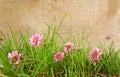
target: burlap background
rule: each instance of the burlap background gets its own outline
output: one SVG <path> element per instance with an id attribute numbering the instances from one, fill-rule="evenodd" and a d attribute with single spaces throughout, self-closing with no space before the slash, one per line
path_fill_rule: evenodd
<path id="1" fill-rule="evenodd" d="M 71 35 L 71 38 L 75 37 L 81 34 L 84 28 L 84 36 L 85 44 L 87 41 L 90 42 L 91 46 L 95 46 L 101 43 L 106 44 L 104 45 L 109 46 L 110 42 L 113 40 L 115 43 L 116 48 L 120 48 L 120 0 L 0 0 L 0 30 L 4 32 L 9 34 L 9 30 L 5 20 L 4 20 L 5 18 L 10 25 L 11 23 L 11 27 L 15 30 L 19 29 L 23 30 L 24 33 L 26 29 L 31 28 L 29 29 L 33 32 L 35 31 L 37 32 L 46 31 L 44 27 L 44 29 L 41 29 L 41 23 L 44 21 L 49 22 L 49 23 L 53 21 L 53 17 L 56 16 L 57 18 L 57 22 L 59 22 L 62 17 L 66 14 L 67 14 L 67 16 L 63 23 L 61 28 L 60 33 L 63 37 L 66 37 L 67 35 Z"/>

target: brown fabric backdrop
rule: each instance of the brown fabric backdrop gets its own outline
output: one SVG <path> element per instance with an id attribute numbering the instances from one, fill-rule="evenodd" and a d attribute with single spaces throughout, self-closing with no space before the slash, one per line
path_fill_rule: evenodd
<path id="1" fill-rule="evenodd" d="M 0 30 L 4 32 L 9 34 L 9 30 L 5 20 L 4 19 L 8 20 L 7 21 L 11 26 L 14 30 L 20 29 L 24 31 L 23 32 L 27 29 L 30 28 L 30 31 L 35 32 L 35 31 L 39 32 L 46 31 L 46 28 L 42 29 L 41 30 L 42 25 L 41 24 L 43 21 L 51 23 L 55 15 L 57 18 L 57 20 L 56 25 L 64 15 L 67 14 L 67 16 L 62 25 L 60 32 L 61 36 L 65 37 L 69 35 L 71 35 L 72 38 L 77 36 L 81 34 L 84 29 L 84 36 L 85 44 L 88 40 L 88 43 L 89 41 L 91 46 L 95 46 L 101 43 L 106 44 L 104 45 L 109 46 L 110 42 L 113 40 L 115 43 L 116 48 L 120 48 L 120 0 L 0 0 Z"/>

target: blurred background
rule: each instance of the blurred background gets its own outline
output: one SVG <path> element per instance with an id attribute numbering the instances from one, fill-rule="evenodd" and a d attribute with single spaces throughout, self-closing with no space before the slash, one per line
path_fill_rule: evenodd
<path id="1" fill-rule="evenodd" d="M 71 36 L 72 39 L 75 39 L 76 37 L 81 35 L 84 30 L 84 41 L 85 43 L 89 42 L 92 47 L 93 45 L 93 47 L 101 43 L 105 45 L 106 47 L 109 46 L 112 40 L 115 42 L 116 49 L 120 48 L 120 0 L 0 0 L 0 31 L 1 31 L 6 34 L 10 34 L 9 29 L 7 24 L 8 22 L 14 31 L 21 30 L 24 32 L 29 29 L 31 33 L 32 32 L 37 32 L 41 33 L 42 32 L 46 32 L 47 27 L 46 29 L 42 24 L 43 22 L 52 23 L 55 16 L 56 16 L 56 27 L 65 14 L 67 14 L 67 15 L 60 29 L 60 35 L 64 38 L 68 37 L 66 36 Z"/>

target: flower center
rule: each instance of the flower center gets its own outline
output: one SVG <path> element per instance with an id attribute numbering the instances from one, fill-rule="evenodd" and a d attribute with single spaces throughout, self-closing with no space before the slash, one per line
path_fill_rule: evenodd
<path id="1" fill-rule="evenodd" d="M 36 44 L 37 44 L 38 40 L 38 38 L 35 38 L 33 42 Z"/>
<path id="2" fill-rule="evenodd" d="M 14 64 L 17 60 L 18 59 L 14 57 L 13 59 L 12 57 L 12 61 Z"/>
<path id="3" fill-rule="evenodd" d="M 93 58 L 97 58 L 98 56 L 99 55 L 95 54 L 94 53 Z"/>
<path id="4" fill-rule="evenodd" d="M 67 49 L 68 49 L 72 48 L 71 47 L 69 44 L 67 47 L 66 45 Z"/>
<path id="5" fill-rule="evenodd" d="M 59 60 L 61 58 L 59 54 L 57 57 Z"/>

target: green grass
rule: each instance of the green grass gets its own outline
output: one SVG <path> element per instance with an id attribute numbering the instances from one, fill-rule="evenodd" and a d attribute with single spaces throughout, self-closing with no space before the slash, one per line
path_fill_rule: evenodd
<path id="1" fill-rule="evenodd" d="M 30 46 L 29 41 L 29 39 L 32 35 L 28 33 L 23 33 L 19 31 L 18 33 L 15 32 L 10 28 L 11 35 L 9 37 L 4 35 L 1 31 L 1 34 L 3 39 L 4 40 L 0 42 L 0 62 L 2 66 L 1 68 L 0 66 L 0 72 L 4 75 L 11 77 L 53 77 L 95 77 L 110 76 L 108 77 L 116 76 L 120 75 L 120 65 L 119 50 L 115 50 L 114 44 L 112 42 L 111 44 L 109 48 L 109 49 L 104 47 L 103 45 L 97 47 L 99 48 L 103 51 L 102 58 L 99 63 L 95 66 L 91 63 L 90 58 L 89 60 L 90 51 L 92 48 L 88 46 L 89 47 L 84 46 L 84 44 L 82 40 L 82 37 L 79 37 L 77 41 L 72 41 L 73 44 L 74 42 L 74 46 L 77 46 L 77 44 L 80 44 L 80 49 L 74 49 L 69 55 L 65 54 L 65 56 L 63 60 L 59 62 L 54 62 L 53 57 L 54 59 L 54 54 L 59 51 L 63 52 L 64 50 L 64 44 L 69 41 L 66 39 L 62 39 L 58 33 L 59 29 L 62 24 L 65 17 L 63 17 L 63 18 L 56 28 L 55 26 L 54 28 L 54 21 L 52 24 L 44 23 L 48 28 L 48 33 L 45 33 L 43 38 L 42 45 L 38 47 L 34 47 Z M 17 65 L 10 64 L 8 57 L 8 53 L 10 53 L 15 50 L 16 50 L 23 55 L 21 57 L 21 62 Z M 43 46 L 46 45 L 46 47 Z M 59 41 L 60 39 L 60 43 Z"/>

